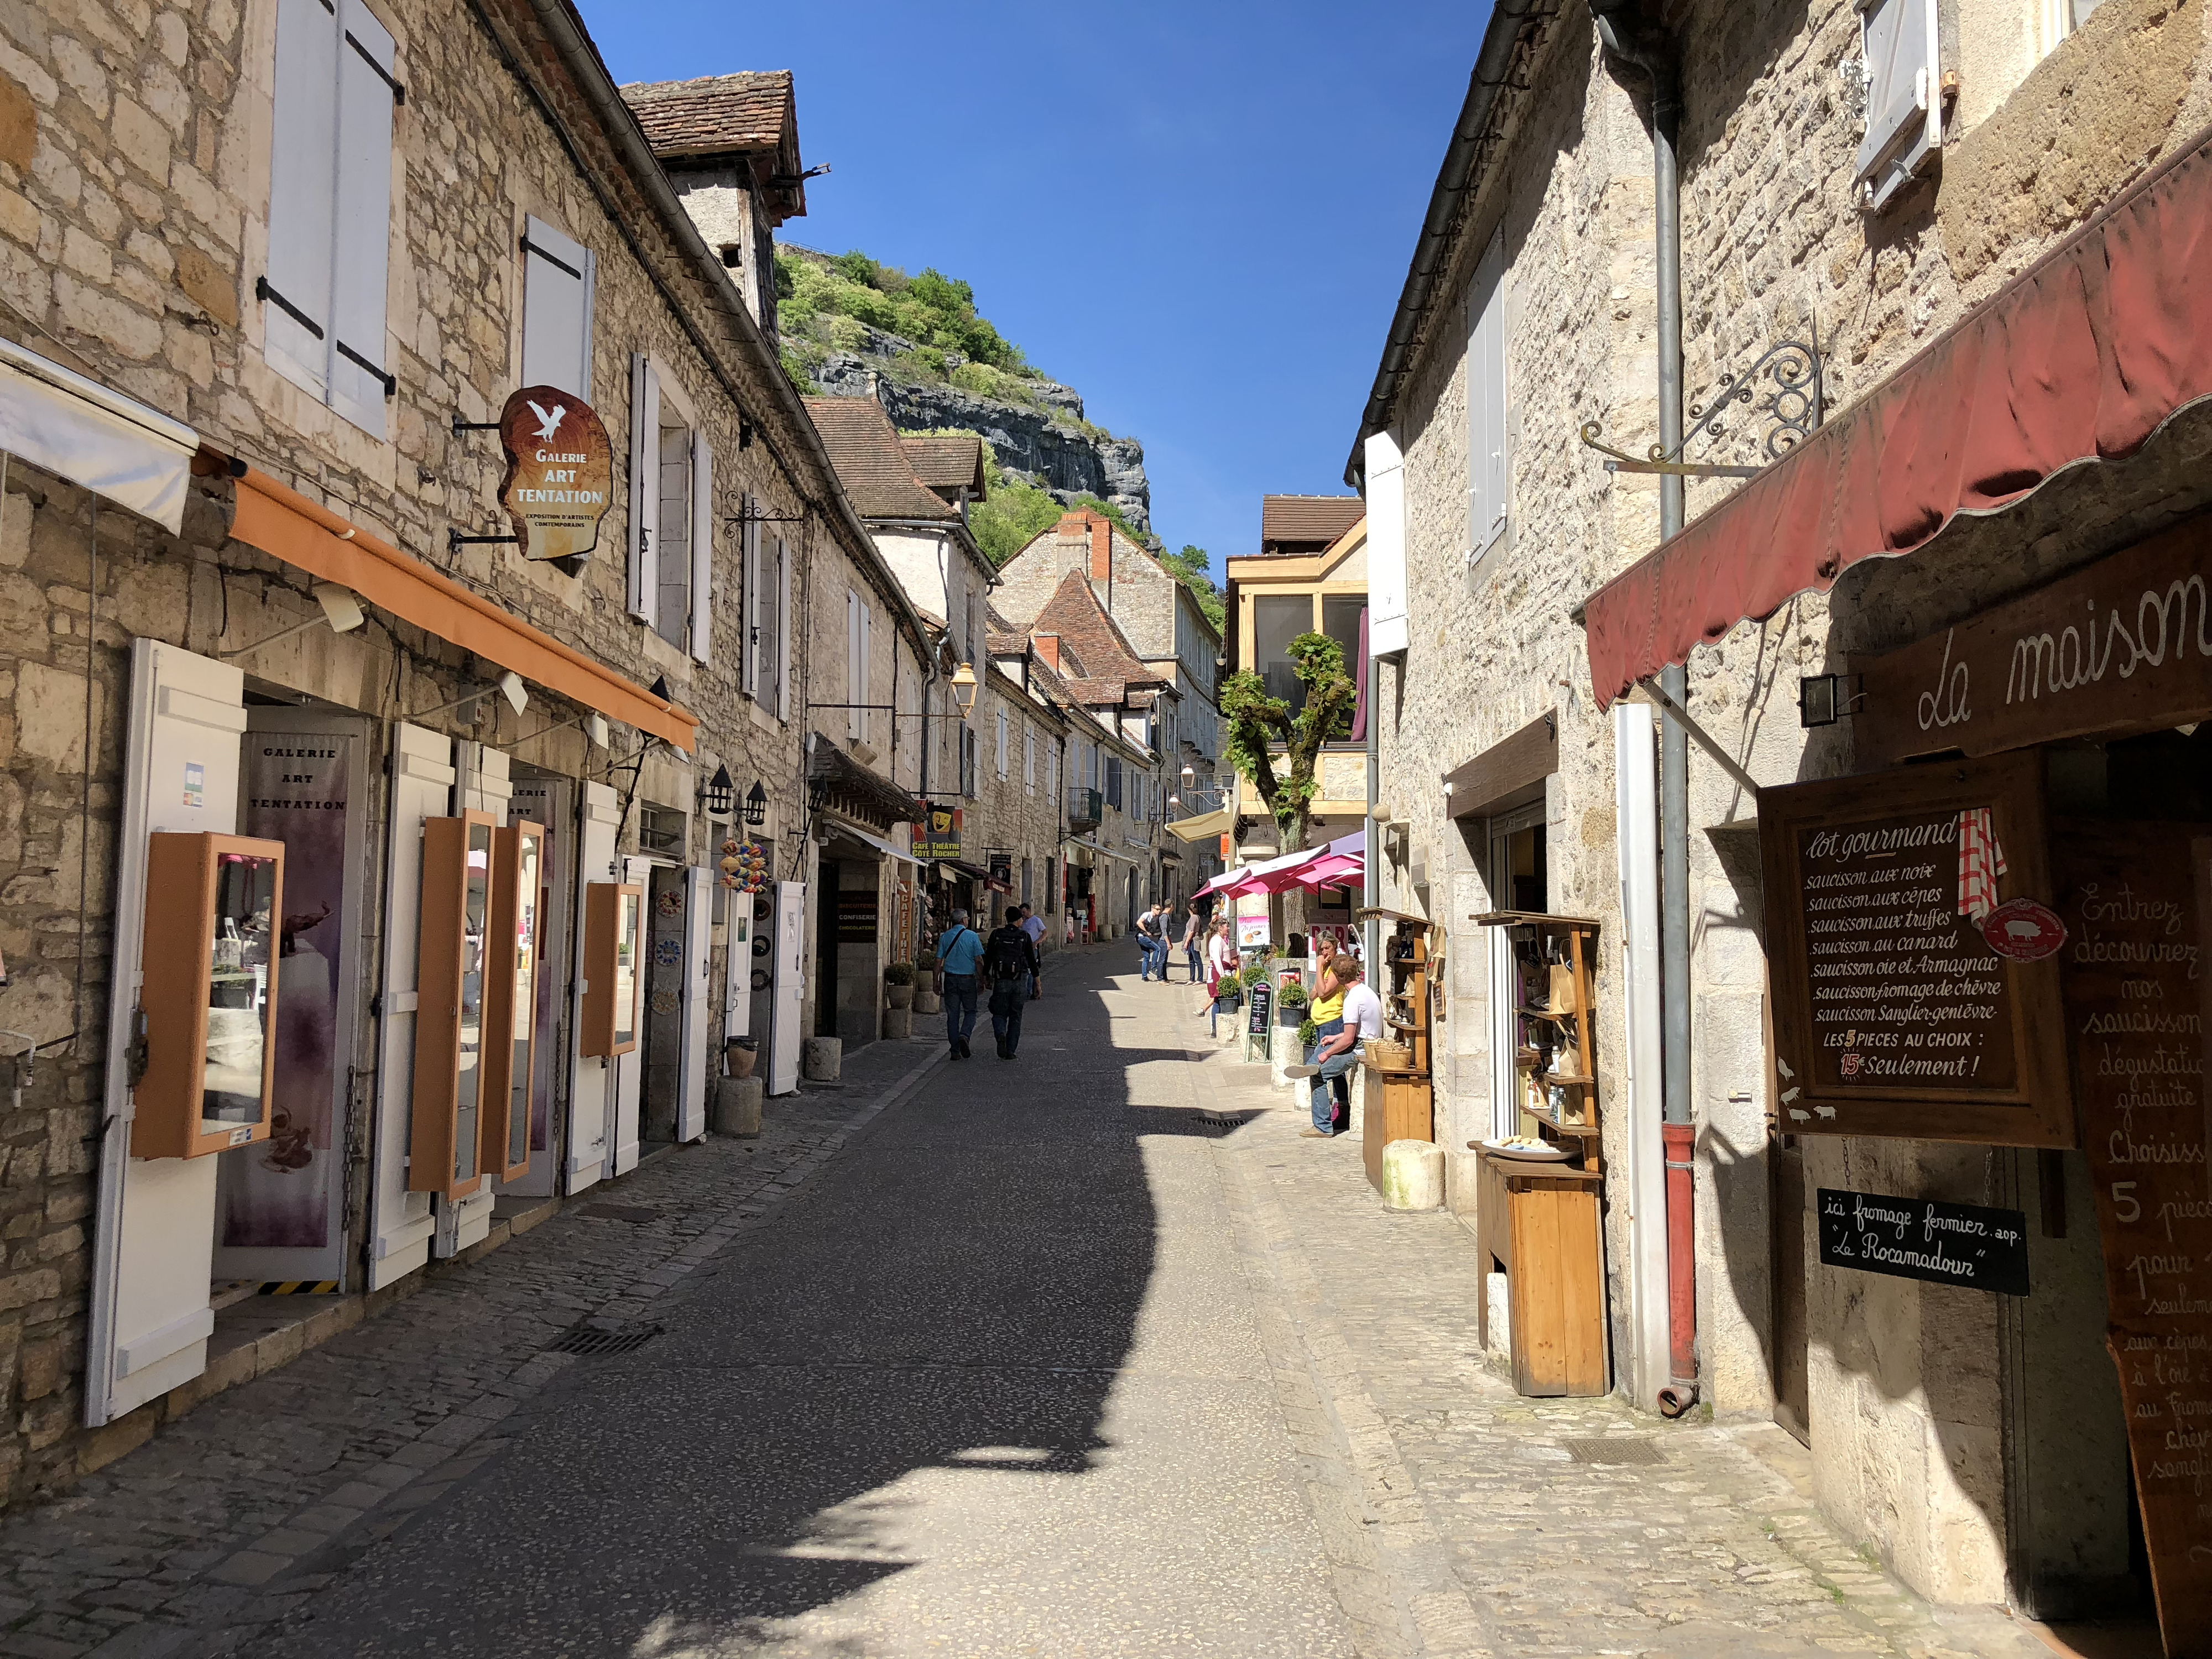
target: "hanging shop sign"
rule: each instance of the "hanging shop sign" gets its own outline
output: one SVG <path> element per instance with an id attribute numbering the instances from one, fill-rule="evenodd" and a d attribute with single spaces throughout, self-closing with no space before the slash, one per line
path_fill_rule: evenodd
<path id="1" fill-rule="evenodd" d="M 2208 1198 L 2208 1134 L 2203 1021 L 2209 1011 L 2200 951 L 2212 926 L 2212 845 L 2203 825 L 2063 822 L 2054 827 L 2063 915 L 2070 937 L 2059 958 L 2073 1050 L 2073 1072 L 2106 1267 L 2109 1340 L 2118 1376 L 2155 1601 L 2170 1654 L 2212 1654 L 2212 1196 Z"/>
<path id="2" fill-rule="evenodd" d="M 1826 1266 L 2019 1296 L 2030 1294 L 2025 1213 L 1924 1199 L 1820 1188 L 1817 1192 L 1819 1260 Z"/>
<path id="3" fill-rule="evenodd" d="M 1774 975 L 1778 1101 L 1785 1132 L 1890 1136 L 2003 1145 L 2070 1146 L 2076 1144 L 2056 961 L 2013 960 L 1993 951 L 1982 926 L 2015 898 L 2048 898 L 2039 757 L 2033 752 L 1981 761 L 1931 765 L 1762 791 L 1759 816 L 1767 944 Z"/>
<path id="4" fill-rule="evenodd" d="M 2212 700 L 2212 517 L 2191 521 L 2058 580 L 2046 587 L 1949 629 L 1875 659 L 1867 667 L 1853 716 L 1855 751 L 1864 760 L 1882 763 L 1954 750 L 1972 757 L 2072 736 L 2159 729 L 2204 716 Z"/>
<path id="5" fill-rule="evenodd" d="M 921 860 L 953 860 L 961 857 L 963 817 L 963 809 L 932 804 L 924 807 L 922 821 L 914 826 L 915 856 Z"/>
<path id="6" fill-rule="evenodd" d="M 508 514 L 526 557 L 538 561 L 577 556 L 592 552 L 612 497 L 612 455 L 606 430 L 589 404 L 550 386 L 523 387 L 508 397 L 499 422 L 500 438 L 507 461 L 498 498 Z"/>
<path id="7" fill-rule="evenodd" d="M 994 852 L 988 855 L 987 861 L 988 884 L 995 890 L 1004 894 L 1011 894 L 1012 879 L 1012 859 L 1011 854 Z"/>

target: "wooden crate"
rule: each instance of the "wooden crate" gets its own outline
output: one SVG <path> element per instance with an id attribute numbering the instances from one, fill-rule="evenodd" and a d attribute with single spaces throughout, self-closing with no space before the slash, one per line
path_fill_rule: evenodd
<path id="1" fill-rule="evenodd" d="M 1601 1395 L 1608 1391 L 1603 1270 L 1599 1208 L 1601 1178 L 1595 1171 L 1513 1160 L 1485 1153 L 1480 1159 L 1479 1230 L 1486 1262 L 1506 1273 L 1510 1323 L 1510 1344 L 1516 1391 L 1534 1397 Z M 1478 1314 L 1482 1340 L 1487 1346 L 1487 1297 Z"/>

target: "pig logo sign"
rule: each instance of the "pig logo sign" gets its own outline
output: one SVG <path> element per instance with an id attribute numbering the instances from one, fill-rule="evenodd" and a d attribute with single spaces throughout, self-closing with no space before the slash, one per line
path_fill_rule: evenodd
<path id="1" fill-rule="evenodd" d="M 534 560 L 578 558 L 595 549 L 601 521 L 611 501 L 612 474 L 611 442 L 595 412 L 581 400 L 550 386 L 535 386 L 520 389 L 507 398 L 498 425 L 507 467 L 499 493 L 526 557 Z"/>
<path id="2" fill-rule="evenodd" d="M 1981 931 L 1990 949 L 2004 957 L 2018 962 L 2037 962 L 2053 956 L 2064 945 L 2068 934 L 2063 920 L 2049 908 L 2031 899 L 2019 897 L 1992 909 L 1981 924 Z"/>

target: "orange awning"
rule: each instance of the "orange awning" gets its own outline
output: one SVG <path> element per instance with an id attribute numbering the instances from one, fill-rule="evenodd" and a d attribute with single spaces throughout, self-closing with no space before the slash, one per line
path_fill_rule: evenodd
<path id="1" fill-rule="evenodd" d="M 366 602 L 518 675 L 531 683 L 687 751 L 696 745 L 697 718 L 526 623 L 489 600 L 256 470 L 248 469 L 240 478 L 233 537 L 314 576 L 348 587 Z"/>

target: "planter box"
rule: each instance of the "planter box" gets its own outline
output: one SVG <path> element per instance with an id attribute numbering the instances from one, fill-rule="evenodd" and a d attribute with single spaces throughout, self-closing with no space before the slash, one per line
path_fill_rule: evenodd
<path id="1" fill-rule="evenodd" d="M 916 988 L 911 982 L 904 984 L 885 984 L 885 1006 L 892 1010 L 903 1010 L 912 1007 L 916 994 Z"/>

